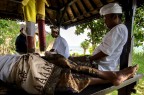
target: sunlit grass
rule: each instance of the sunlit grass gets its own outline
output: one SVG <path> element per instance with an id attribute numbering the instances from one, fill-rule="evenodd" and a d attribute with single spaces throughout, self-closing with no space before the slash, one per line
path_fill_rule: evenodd
<path id="1" fill-rule="evenodd" d="M 133 61 L 132 61 L 134 66 L 134 64 L 138 64 L 139 65 L 139 69 L 138 72 L 140 73 L 144 73 L 144 53 L 134 53 L 133 56 Z"/>
<path id="2" fill-rule="evenodd" d="M 144 74 L 144 53 L 134 53 L 133 56 L 133 64 L 138 64 L 139 66 L 138 74 L 139 73 L 140 73 Z M 144 78 L 140 79 L 140 80 L 138 84 L 135 88 L 137 92 L 135 93 L 137 94 L 131 94 L 134 95 L 144 95 Z"/>

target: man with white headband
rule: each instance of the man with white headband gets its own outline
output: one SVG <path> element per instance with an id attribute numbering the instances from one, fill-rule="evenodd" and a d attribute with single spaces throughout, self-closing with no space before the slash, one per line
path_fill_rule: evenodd
<path id="1" fill-rule="evenodd" d="M 49 51 L 51 52 L 47 51 L 46 50 L 45 55 L 48 56 L 51 54 L 55 53 L 58 54 L 62 55 L 66 58 L 68 58 L 70 56 L 68 43 L 67 42 L 64 38 L 60 36 L 59 32 L 59 28 L 56 26 L 52 26 L 50 27 L 51 29 L 51 34 L 53 38 L 56 38 L 53 45 L 52 49 Z"/>
<path id="2" fill-rule="evenodd" d="M 99 70 L 108 71 L 115 71 L 119 70 L 118 66 L 120 62 L 120 56 L 122 52 L 124 46 L 127 41 L 128 36 L 128 32 L 127 28 L 124 24 L 123 25 L 121 20 L 122 14 L 122 10 L 121 6 L 117 3 L 110 3 L 108 4 L 103 6 L 100 10 L 100 15 L 103 15 L 104 17 L 105 22 L 106 26 L 111 30 L 106 34 L 101 43 L 95 50 L 93 53 L 93 55 L 89 57 L 89 58 L 91 62 L 94 61 L 97 63 L 98 67 Z"/>

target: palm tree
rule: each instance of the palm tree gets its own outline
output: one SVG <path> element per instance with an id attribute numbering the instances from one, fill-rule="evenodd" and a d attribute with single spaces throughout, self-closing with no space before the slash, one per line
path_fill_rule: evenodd
<path id="1" fill-rule="evenodd" d="M 89 42 L 86 40 L 81 43 L 81 47 L 82 47 L 84 51 L 84 56 L 86 53 L 86 51 L 89 47 Z"/>

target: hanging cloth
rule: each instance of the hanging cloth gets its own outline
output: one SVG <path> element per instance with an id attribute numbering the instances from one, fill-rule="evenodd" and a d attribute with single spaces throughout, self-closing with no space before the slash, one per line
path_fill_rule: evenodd
<path id="1" fill-rule="evenodd" d="M 24 17 L 25 21 L 36 22 L 36 1 L 34 0 L 23 0 L 22 3 L 23 6 L 22 7 L 24 15 Z"/>

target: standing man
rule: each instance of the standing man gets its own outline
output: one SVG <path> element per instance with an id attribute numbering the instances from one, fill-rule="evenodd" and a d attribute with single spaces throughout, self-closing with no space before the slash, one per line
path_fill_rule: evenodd
<path id="1" fill-rule="evenodd" d="M 46 51 L 45 54 L 47 56 L 49 56 L 50 52 L 52 55 L 52 52 L 59 54 L 65 57 L 66 58 L 68 58 L 70 56 L 68 43 L 67 42 L 64 38 L 60 36 L 59 29 L 57 26 L 53 26 L 49 27 L 51 28 L 51 34 L 54 39 L 55 37 L 55 39 L 52 49 L 50 51 Z"/>
<path id="2" fill-rule="evenodd" d="M 20 33 L 16 39 L 15 45 L 16 47 L 16 52 L 20 53 L 18 54 L 23 54 L 27 53 L 27 43 L 26 38 L 25 25 L 23 23 L 21 26 Z"/>
<path id="3" fill-rule="evenodd" d="M 91 62 L 95 61 L 98 65 L 98 69 L 100 70 L 107 71 L 115 71 L 119 70 L 118 65 L 119 67 L 120 60 L 120 56 L 122 52 L 124 46 L 127 41 L 128 36 L 128 32 L 127 28 L 124 24 L 123 25 L 121 20 L 122 18 L 122 10 L 121 6 L 117 3 L 110 3 L 104 6 L 100 9 L 100 14 L 104 16 L 105 23 L 108 28 L 109 28 L 109 32 L 106 34 L 101 43 L 95 50 L 93 53 L 93 55 L 89 57 L 89 58 Z"/>

